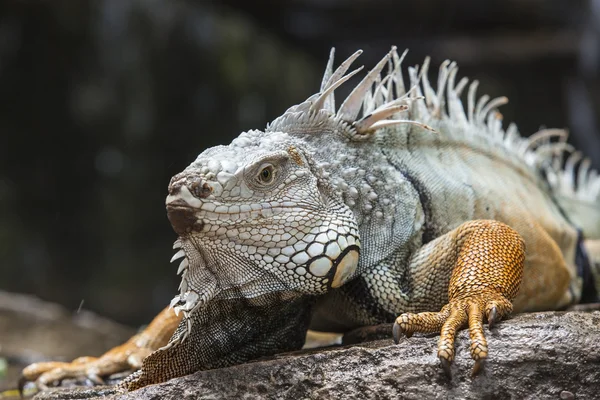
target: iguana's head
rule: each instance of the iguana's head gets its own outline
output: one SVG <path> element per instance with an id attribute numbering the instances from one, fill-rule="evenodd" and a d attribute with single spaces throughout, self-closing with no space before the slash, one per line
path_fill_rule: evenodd
<path id="1" fill-rule="evenodd" d="M 178 251 L 174 259 L 183 258 L 179 270 L 182 275 L 181 293 L 173 302 L 186 312 L 213 298 L 251 298 L 273 292 L 320 294 L 339 286 L 356 275 L 360 249 L 358 225 L 354 214 L 347 205 L 336 182 L 331 180 L 323 162 L 328 159 L 327 151 L 348 152 L 351 148 L 344 143 L 363 140 L 375 130 L 387 125 L 411 122 L 403 120 L 388 120 L 391 116 L 407 109 L 407 96 L 393 96 L 392 85 L 400 85 L 391 77 L 399 72 L 401 60 L 394 48 L 356 87 L 336 112 L 333 91 L 359 70 L 346 74 L 350 65 L 361 52 L 356 53 L 340 65 L 336 71 L 332 70 L 333 52 L 327 68 L 320 91 L 302 103 L 292 107 L 269 125 L 265 131 L 251 131 L 243 133 L 228 146 L 218 146 L 206 150 L 185 170 L 172 178 L 166 203 L 169 218 L 179 237 L 174 246 Z M 388 77 L 381 80 L 380 73 L 386 64 L 390 65 Z M 330 148 L 334 141 L 338 150 Z"/>
<path id="2" fill-rule="evenodd" d="M 307 149 L 299 147 L 298 142 L 285 133 L 269 133 L 252 131 L 243 133 L 229 145 L 207 149 L 186 169 L 172 178 L 166 203 L 169 220 L 179 237 L 174 247 L 180 248 L 182 281 L 181 296 L 185 298 L 188 308 L 193 307 L 198 299 L 207 300 L 215 296 L 229 298 L 258 296 L 273 291 L 293 291 L 314 294 L 323 293 L 332 287 L 338 287 L 354 274 L 358 262 L 360 247 L 357 226 L 352 213 L 335 194 L 321 174 Z"/>

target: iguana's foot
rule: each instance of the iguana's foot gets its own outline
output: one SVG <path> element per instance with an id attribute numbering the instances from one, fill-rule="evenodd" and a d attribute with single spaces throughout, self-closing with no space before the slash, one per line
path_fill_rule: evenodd
<path id="1" fill-rule="evenodd" d="M 19 383 L 20 392 L 26 383 L 33 381 L 39 389 L 44 389 L 50 386 L 57 386 L 63 379 L 74 379 L 78 381 L 88 380 L 96 384 L 104 384 L 103 378 L 116 373 L 139 369 L 142 365 L 143 360 L 154 351 L 167 344 L 181 320 L 181 313 L 178 317 L 171 308 L 167 307 L 157 315 L 149 325 L 141 332 L 131 338 L 125 343 L 110 350 L 98 358 L 94 357 L 80 357 L 71 362 L 41 362 L 32 364 L 23 369 L 21 379 Z"/>
<path id="2" fill-rule="evenodd" d="M 524 242 L 516 232 L 504 224 L 494 221 L 471 221 L 458 228 L 456 243 L 458 254 L 449 286 L 449 303 L 438 312 L 406 313 L 401 315 L 396 319 L 393 329 L 394 341 L 398 342 L 402 333 L 409 338 L 414 332 L 427 333 L 442 332 L 438 344 L 438 355 L 446 375 L 450 376 L 450 366 L 455 356 L 454 343 L 456 332 L 468 324 L 471 343 L 471 357 L 476 361 L 471 374 L 475 375 L 481 370 L 488 355 L 488 346 L 483 330 L 483 316 L 488 321 L 489 327 L 512 311 L 512 300 L 517 292 L 521 281 L 525 251 Z"/>
<path id="3" fill-rule="evenodd" d="M 154 350 L 146 347 L 139 347 L 135 340 L 130 340 L 124 344 L 114 348 L 100 357 L 81 357 L 76 359 L 71 362 L 41 362 L 32 364 L 26 367 L 22 372 L 22 378 L 20 384 L 20 389 L 27 381 L 34 381 L 37 387 L 42 390 L 50 386 L 55 386 L 65 379 L 73 379 L 79 381 L 89 380 L 95 384 L 105 384 L 102 378 L 123 371 L 139 369 L 143 360 Z"/>
<path id="4" fill-rule="evenodd" d="M 409 338 L 414 332 L 425 333 L 441 333 L 438 343 L 438 355 L 445 373 L 450 377 L 450 366 L 455 357 L 454 342 L 457 331 L 468 324 L 471 343 L 470 348 L 471 356 L 475 362 L 472 372 L 473 377 L 480 371 L 488 354 L 488 346 L 483 330 L 483 320 L 484 314 L 490 328 L 504 316 L 509 314 L 512 310 L 512 305 L 509 301 L 494 293 L 485 293 L 464 299 L 455 300 L 446 305 L 440 312 L 426 312 L 417 314 L 407 313 L 401 315 L 397 318 L 393 328 L 394 341 L 398 343 L 402 334 Z"/>

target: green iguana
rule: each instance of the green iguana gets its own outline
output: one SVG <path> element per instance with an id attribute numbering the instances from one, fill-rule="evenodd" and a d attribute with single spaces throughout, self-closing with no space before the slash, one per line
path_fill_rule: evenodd
<path id="1" fill-rule="evenodd" d="M 288 110 L 262 130 L 245 131 L 229 145 L 209 148 L 170 181 L 166 203 L 169 220 L 179 237 L 173 246 L 181 277 L 180 292 L 144 331 L 99 358 L 82 358 L 69 363 L 38 363 L 25 368 L 23 377 L 43 387 L 69 377 L 85 377 L 101 383 L 103 376 L 131 368 L 140 369 L 123 381 L 121 388 L 132 390 L 204 369 L 223 367 L 263 356 L 301 348 L 308 329 L 342 333 L 358 327 L 394 321 L 393 336 L 439 332 L 438 355 L 444 370 L 449 371 L 454 357 L 454 340 L 457 330 L 468 325 L 475 374 L 489 354 L 482 321 L 492 324 L 513 311 L 558 309 L 596 296 L 600 283 L 600 266 L 589 261 L 600 257 L 600 178 L 568 143 L 563 130 L 544 130 L 522 139 L 513 123 L 505 131 L 497 107 L 507 102 L 507 98 L 476 97 L 477 80 L 468 85 L 466 109 L 459 99 L 469 80 L 456 81 L 457 65 L 448 61 L 441 64 L 436 90 L 428 82 L 428 58 L 421 68 L 409 68 L 410 87 L 404 85 L 401 57 L 394 47 L 336 108 L 333 91 L 362 69 L 346 72 L 362 51 L 356 52 L 333 71 L 333 49 L 318 93 Z"/>

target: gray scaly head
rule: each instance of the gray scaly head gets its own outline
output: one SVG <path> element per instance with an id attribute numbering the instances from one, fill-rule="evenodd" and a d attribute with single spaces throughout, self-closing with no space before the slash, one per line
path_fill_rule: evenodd
<path id="1" fill-rule="evenodd" d="M 179 271 L 182 275 L 181 293 L 174 301 L 174 307 L 187 313 L 213 299 L 250 298 L 277 291 L 293 291 L 308 294 L 323 294 L 331 287 L 338 287 L 353 275 L 357 265 L 359 251 L 358 230 L 353 214 L 316 171 L 315 163 L 304 143 L 285 133 L 251 131 L 242 134 L 229 145 L 211 148 L 202 153 L 189 167 L 171 179 L 167 201 L 168 216 L 179 237 L 174 247 L 180 250 L 173 258 L 183 257 Z"/>

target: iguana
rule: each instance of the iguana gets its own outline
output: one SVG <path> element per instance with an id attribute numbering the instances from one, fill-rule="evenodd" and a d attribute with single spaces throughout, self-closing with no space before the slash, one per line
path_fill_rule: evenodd
<path id="1" fill-rule="evenodd" d="M 287 110 L 262 131 L 254 130 L 242 133 L 228 145 L 206 149 L 184 171 L 171 178 L 166 201 L 167 215 L 178 237 L 173 247 L 181 276 L 180 294 L 140 333 L 97 359 L 86 357 L 67 363 L 36 363 L 24 369 L 23 376 L 43 387 L 69 377 L 86 377 L 100 383 L 103 376 L 127 369 L 139 369 L 121 384 L 127 391 L 201 370 L 228 366 L 263 356 L 301 348 L 308 329 L 344 333 L 354 328 L 393 321 L 393 339 L 419 332 L 440 334 L 437 353 L 444 371 L 449 372 L 454 356 L 455 332 L 468 325 L 475 374 L 487 358 L 488 346 L 483 330 L 484 319 L 491 326 L 512 311 L 561 309 L 585 299 L 594 299 L 600 286 L 600 266 L 589 262 L 600 255 L 600 177 L 567 142 L 564 130 L 543 130 L 523 139 L 513 123 L 505 131 L 498 108 L 507 98 L 476 97 L 478 81 L 456 80 L 457 64 L 447 61 L 441 63 L 436 90 L 428 79 L 429 58 L 420 67 L 408 68 L 409 86 L 404 85 L 402 56 L 393 47 L 336 108 L 334 91 L 363 68 L 346 73 L 362 51 L 358 51 L 333 70 L 334 50 L 330 55 L 319 92 Z M 466 109 L 459 98 L 467 88 Z"/>

